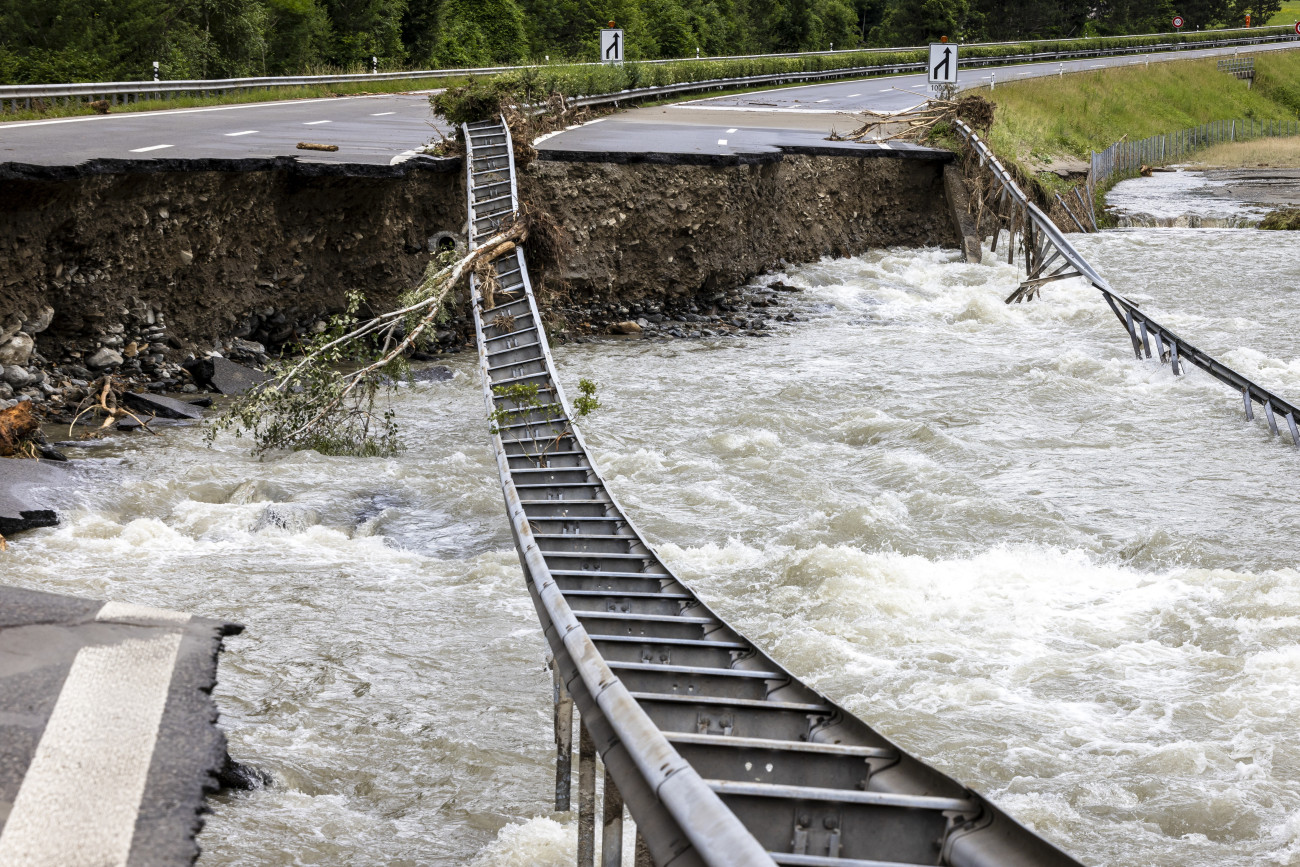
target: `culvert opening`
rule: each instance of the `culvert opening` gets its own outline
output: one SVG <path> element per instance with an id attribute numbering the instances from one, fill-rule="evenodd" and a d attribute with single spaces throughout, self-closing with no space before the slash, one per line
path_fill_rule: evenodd
<path id="1" fill-rule="evenodd" d="M 443 231 L 436 233 L 429 238 L 427 243 L 429 253 L 438 254 L 456 251 L 462 246 L 457 236 L 450 232 Z"/>

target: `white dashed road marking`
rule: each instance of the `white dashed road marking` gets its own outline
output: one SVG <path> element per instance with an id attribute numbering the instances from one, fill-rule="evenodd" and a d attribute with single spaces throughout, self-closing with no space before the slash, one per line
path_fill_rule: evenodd
<path id="1" fill-rule="evenodd" d="M 327 124 L 333 121 L 327 120 L 317 120 L 319 121 L 306 122 L 302 125 L 314 125 Z"/>
<path id="2" fill-rule="evenodd" d="M 225 134 L 226 137 L 237 137 L 244 136 L 252 134 L 255 134 L 259 131 L 253 130 L 245 130 L 247 131 L 234 132 Z"/>
<path id="3" fill-rule="evenodd" d="M 854 93 L 856 94 L 851 94 L 846 97 L 847 98 L 854 98 L 859 97 L 862 95 L 859 93 Z"/>
<path id="4" fill-rule="evenodd" d="M 726 131 L 729 134 L 733 134 L 737 132 L 739 130 L 736 128 L 731 128 Z"/>
<path id="5" fill-rule="evenodd" d="M 379 117 L 391 115 L 396 114 L 392 110 L 387 112 L 383 112 L 371 114 L 372 117 Z"/>
<path id="6" fill-rule="evenodd" d="M 157 145 L 133 149 L 129 152 L 136 153 L 141 153 L 164 149 L 173 147 L 173 145 L 167 144 L 160 144 L 162 145 Z"/>
<path id="7" fill-rule="evenodd" d="M 116 644 L 85 647 L 77 653 L 0 835 L 0 863 L 36 867 L 58 867 L 62 865 L 96 865 L 126 867 L 137 818 L 182 637 L 177 631 L 142 639 L 126 639 Z M 87 808 L 86 793 L 94 792 L 94 808 Z"/>
<path id="8" fill-rule="evenodd" d="M 718 139 L 717 141 L 718 145 L 725 146 L 729 143 L 727 139 Z"/>

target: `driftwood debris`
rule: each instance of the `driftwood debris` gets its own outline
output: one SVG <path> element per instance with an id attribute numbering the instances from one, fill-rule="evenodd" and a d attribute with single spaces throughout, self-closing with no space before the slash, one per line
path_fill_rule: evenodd
<path id="1" fill-rule="evenodd" d="M 23 401 L 7 409 L 0 410 L 0 457 L 36 457 L 38 453 L 40 422 L 35 414 L 29 401 Z"/>
<path id="2" fill-rule="evenodd" d="M 969 95 L 956 99 L 931 98 L 916 108 L 900 112 L 882 112 L 864 110 L 853 116 L 861 125 L 852 132 L 843 136 L 832 134 L 831 140 L 862 142 L 866 141 L 881 142 L 897 140 L 923 142 L 941 125 L 948 125 L 959 118 L 981 133 L 987 133 L 993 122 L 995 104 L 977 95 Z"/>
<path id="3" fill-rule="evenodd" d="M 335 152 L 339 150 L 339 146 L 330 144 L 326 144 L 305 142 L 299 142 L 296 147 L 298 149 L 331 152 Z"/>

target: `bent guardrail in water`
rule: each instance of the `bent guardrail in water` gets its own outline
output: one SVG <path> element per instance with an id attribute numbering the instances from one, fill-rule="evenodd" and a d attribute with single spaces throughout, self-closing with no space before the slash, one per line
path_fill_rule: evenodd
<path id="1" fill-rule="evenodd" d="M 1020 825 L 980 795 L 923 763 L 781 667 L 709 608 L 663 563 L 606 486 L 587 449 L 555 370 L 522 250 L 512 244 L 493 250 L 492 271 L 471 277 L 471 295 L 486 403 L 505 503 L 524 575 L 557 670 L 556 744 L 566 755 L 572 740 L 568 694 L 581 712 L 579 864 L 591 864 L 594 856 L 594 761 L 598 752 L 606 767 L 606 829 L 602 866 L 620 864 L 622 814 L 626 804 L 656 865 L 904 865 L 1077 867 L 1079 863 Z M 518 197 L 509 129 L 499 120 L 464 127 L 471 249 L 490 242 L 515 219 Z M 568 806 L 567 768 L 560 762 L 556 808 Z"/>
<path id="2" fill-rule="evenodd" d="M 1276 435 L 1280 434 L 1279 418 L 1284 421 L 1296 447 L 1300 449 L 1300 431 L 1297 427 L 1300 409 L 1194 346 L 1141 310 L 1139 305 L 1117 292 L 1073 246 L 1050 218 L 1031 202 L 985 142 L 964 121 L 954 123 L 958 133 L 978 157 L 981 167 L 986 167 L 998 185 L 998 207 L 1008 213 L 998 213 L 993 228 L 994 250 L 1003 225 L 1009 228 L 1008 262 L 1012 261 L 1016 244 L 1016 229 L 1021 229 L 1021 245 L 1025 252 L 1027 278 L 1007 299 L 1007 303 L 1031 300 L 1040 294 L 1042 286 L 1054 280 L 1082 277 L 1099 290 L 1130 337 L 1137 359 L 1152 358 L 1152 342 L 1156 347 L 1156 359 L 1169 364 L 1174 375 L 1182 375 L 1188 362 L 1242 395 L 1246 419 L 1254 420 L 1254 403 L 1260 403 L 1271 432 Z"/>

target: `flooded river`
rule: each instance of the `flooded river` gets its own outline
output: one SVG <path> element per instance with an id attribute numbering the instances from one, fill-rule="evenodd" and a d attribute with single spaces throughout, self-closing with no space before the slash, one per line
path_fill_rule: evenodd
<path id="1" fill-rule="evenodd" d="M 1136 362 L 1123 331 L 1096 291 L 1068 282 L 1045 287 L 1042 301 L 1010 307 L 1001 302 L 1019 280 L 1008 265 L 963 265 L 952 251 L 891 250 L 794 269 L 781 277 L 806 291 L 783 297 L 805 320 L 777 325 L 770 337 L 679 342 L 613 341 L 557 349 L 563 379 L 596 378 L 605 407 L 583 426 L 611 485 L 666 559 L 718 610 L 785 664 L 914 752 L 984 792 L 1089 865 L 1300 865 L 1300 514 L 1294 495 L 1300 452 L 1242 417 L 1239 399 L 1197 370 L 1178 380 L 1153 361 Z M 553 770 L 545 649 L 507 530 L 472 356 L 454 359 L 455 380 L 402 388 L 398 406 L 411 448 L 397 460 L 352 460 L 303 453 L 257 462 L 230 438 L 208 450 L 193 430 L 122 441 L 90 454 L 84 491 L 67 502 L 64 526 L 23 536 L 6 556 L 6 581 L 55 591 L 163 606 L 246 623 L 245 635 L 228 641 L 217 695 L 234 756 L 271 774 L 270 788 L 215 797 L 199 865 L 571 865 L 574 820 L 547 810 Z M 1080 249 L 1116 287 L 1201 347 L 1293 400 L 1300 395 L 1300 237 L 1293 233 L 1138 229 L 1078 239 Z"/>

